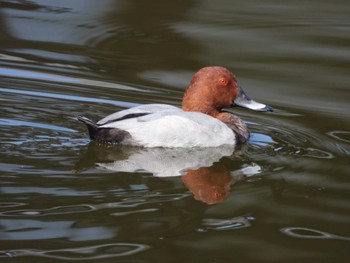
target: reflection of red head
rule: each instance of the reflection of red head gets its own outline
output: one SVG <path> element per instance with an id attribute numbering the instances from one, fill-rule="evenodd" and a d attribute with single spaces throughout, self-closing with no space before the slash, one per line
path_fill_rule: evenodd
<path id="1" fill-rule="evenodd" d="M 233 183 L 233 179 L 228 171 L 221 165 L 215 165 L 212 167 L 203 167 L 196 170 L 188 170 L 187 174 L 181 177 L 184 183 L 190 191 L 194 194 L 194 198 L 208 204 L 214 204 L 222 202 L 228 198 L 230 192 L 231 184 Z"/>

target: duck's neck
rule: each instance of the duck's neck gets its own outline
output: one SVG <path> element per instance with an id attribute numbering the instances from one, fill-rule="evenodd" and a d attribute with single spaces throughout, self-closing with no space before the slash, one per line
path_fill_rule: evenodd
<path id="1" fill-rule="evenodd" d="M 196 112 L 200 112 L 214 117 L 218 114 L 221 113 L 209 105 L 200 104 L 198 105 L 192 105 L 188 106 L 183 104 L 182 106 L 182 110 L 185 111 Z"/>
<path id="2" fill-rule="evenodd" d="M 197 94 L 196 96 L 188 96 L 186 91 L 185 93 L 182 102 L 182 110 L 184 111 L 199 112 L 215 117 L 215 115 L 219 114 L 221 112 L 214 106 L 212 101 L 208 101 L 207 97 L 201 94 Z"/>

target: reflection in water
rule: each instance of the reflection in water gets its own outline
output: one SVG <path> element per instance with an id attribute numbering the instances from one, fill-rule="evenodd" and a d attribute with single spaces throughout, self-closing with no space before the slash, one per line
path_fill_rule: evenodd
<path id="1" fill-rule="evenodd" d="M 50 215 L 74 214 L 79 213 L 90 212 L 96 210 L 94 206 L 86 204 L 78 204 L 80 205 L 68 206 L 62 206 L 54 207 L 46 209 L 26 209 L 16 210 L 4 211 L 0 213 L 1 216 L 12 216 L 28 218 L 29 217 L 36 217 Z"/>
<path id="2" fill-rule="evenodd" d="M 27 1 L 2 1 L 1 6 L 3 8 L 8 8 L 20 10 L 33 11 L 39 11 L 53 13 L 58 13 L 56 14 L 65 13 L 71 11 L 71 10 L 72 9 L 63 7 L 47 6 L 38 4 L 33 1 Z"/>
<path id="3" fill-rule="evenodd" d="M 193 194 L 195 199 L 210 204 L 220 203 L 227 199 L 230 193 L 231 186 L 238 181 L 248 176 L 259 174 L 262 168 L 257 164 L 245 165 L 242 168 L 235 171 L 230 171 L 222 161 L 223 157 L 230 157 L 242 154 L 244 147 L 234 152 L 234 148 L 230 146 L 226 146 L 214 148 L 198 148 L 194 149 L 178 148 L 148 148 L 121 146 L 114 147 L 112 146 L 99 144 L 95 142 L 91 142 L 87 151 L 75 166 L 75 171 L 80 171 L 96 166 L 117 172 L 140 173 L 150 173 L 157 177 L 166 177 L 181 176 L 182 181 Z"/>
<path id="4" fill-rule="evenodd" d="M 36 123 L 23 121 L 10 119 L 2 118 L 0 118 L 0 125 L 13 126 L 20 126 L 33 127 L 45 129 L 55 130 L 69 132 L 75 132 L 77 131 L 68 128 L 62 127 L 56 125 L 52 125 L 40 123 Z"/>
<path id="5" fill-rule="evenodd" d="M 2 227 L 2 232 L 0 232 L 0 240 L 40 240 L 60 238 L 67 238 L 68 240 L 75 241 L 100 240 L 111 238 L 114 236 L 114 232 L 106 227 L 99 226 L 91 227 L 77 227 L 75 221 L 58 221 L 48 222 L 43 220 L 15 219 L 1 219 L 0 224 Z"/>
<path id="6" fill-rule="evenodd" d="M 3 40 L 0 44 L 8 55 L 19 53 L 24 57 L 34 57 L 42 62 L 51 64 L 55 67 L 64 64 L 75 66 L 83 66 L 98 71 L 115 78 L 117 72 L 120 81 L 126 74 L 135 77 L 133 71 L 136 67 L 138 72 L 145 70 L 164 68 L 168 61 L 173 62 L 167 67 L 176 68 L 181 68 L 186 65 L 193 64 L 193 59 L 189 54 L 199 48 L 196 44 L 173 29 L 171 25 L 186 18 L 188 9 L 197 3 L 193 1 L 175 2 L 153 1 L 151 5 L 146 1 L 135 2 L 131 1 L 114 1 L 108 0 L 101 4 L 91 0 L 83 2 L 73 1 L 51 1 L 42 5 L 37 4 L 36 1 L 6 1 L 1 4 L 2 9 L 0 13 L 0 30 Z"/>
<path id="7" fill-rule="evenodd" d="M 7 224 L 0 226 L 0 234 L 17 239 L 0 242 L 0 261 L 12 261 L 7 257 L 24 255 L 14 261 L 53 261 L 83 259 L 90 262 L 117 261 L 145 262 L 148 254 L 162 262 L 174 255 L 184 262 L 231 262 L 234 258 L 244 262 L 328 261 L 347 262 L 349 257 L 348 243 L 310 229 L 290 227 L 278 232 L 284 226 L 298 226 L 306 220 L 319 228 L 348 236 L 349 182 L 350 129 L 349 114 L 349 1 L 306 1 L 290 2 L 273 0 L 263 4 L 259 1 L 214 1 L 143 1 L 107 0 L 102 3 L 90 0 L 80 1 L 5 0 L 0 2 L 0 92 L 1 124 L 0 219 Z M 273 117 L 237 110 L 248 123 L 252 134 L 248 150 L 236 160 L 227 156 L 210 164 L 179 171 L 184 176 L 164 179 L 134 173 L 106 174 L 106 170 L 90 169 L 87 173 L 71 174 L 71 168 L 86 141 L 76 131 L 81 127 L 69 118 L 89 111 L 104 117 L 115 104 L 114 111 L 144 103 L 165 103 L 178 106 L 184 88 L 194 70 L 209 64 L 223 65 L 235 71 L 248 91 L 278 108 Z M 132 154 L 126 150 L 109 158 L 96 151 L 94 159 L 85 158 L 76 168 L 81 170 L 126 159 Z M 223 200 L 229 192 L 231 197 L 220 205 L 208 206 L 195 200 L 184 184 L 197 196 L 208 202 Z M 100 258 L 122 256 L 124 252 L 134 254 L 129 258 Z M 91 240 L 75 241 L 74 234 Z M 241 178 L 247 178 L 249 183 L 236 183 Z M 250 221 L 245 212 L 255 216 L 256 220 Z M 240 235 L 233 235 L 231 230 L 225 229 L 237 229 Z M 98 237 L 107 238 L 95 240 L 89 229 Z M 248 176 L 264 172 L 264 176 Z M 57 239 L 41 239 L 44 235 Z M 249 223 L 255 226 L 240 229 Z M 241 168 L 242 162 L 250 165 Z"/>
<path id="8" fill-rule="evenodd" d="M 340 141 L 342 141 L 350 143 L 350 132 L 348 131 L 332 131 L 327 134 L 334 138 Z"/>
<path id="9" fill-rule="evenodd" d="M 124 212 L 117 212 L 110 214 L 114 216 L 118 216 L 136 213 L 153 212 L 158 210 L 158 208 L 145 209 L 137 208 L 143 205 L 162 202 L 173 202 L 184 198 L 188 196 L 187 194 L 169 194 L 153 193 L 152 195 L 150 192 L 147 196 L 141 197 L 129 197 L 117 202 L 110 202 L 95 204 L 82 204 L 53 207 L 46 209 L 23 209 L 4 211 L 0 213 L 0 216 L 29 218 L 50 216 L 55 215 L 77 214 L 86 213 L 97 211 L 105 209 L 118 209 L 120 210 L 132 208 L 134 209 L 132 211 Z M 4 221 L 4 223 L 11 223 L 11 221 Z M 66 224 L 66 226 L 70 227 L 70 224 Z M 8 226 L 13 227 L 12 224 Z M 36 223 L 33 221 L 31 224 Z M 13 226 L 16 226 L 15 222 Z"/>
<path id="10" fill-rule="evenodd" d="M 0 208 L 9 208 L 21 206 L 25 204 L 25 203 L 8 202 L 7 202 L 0 202 Z"/>
<path id="11" fill-rule="evenodd" d="M 336 140 L 335 145 L 338 150 L 345 155 L 350 155 L 350 132 L 348 131 L 331 131 L 327 133 L 330 136 L 334 139 Z"/>
<path id="12" fill-rule="evenodd" d="M 167 177 L 185 175 L 189 169 L 194 170 L 204 167 L 209 167 L 220 160 L 223 157 L 232 155 L 235 147 L 227 146 L 212 148 L 153 148 L 148 148 L 119 146 L 115 147 L 91 142 L 85 155 L 76 166 L 76 171 L 91 167 L 96 166 L 119 172 L 128 172 L 133 173 L 138 172 L 151 173 L 155 176 L 160 177 Z"/>
<path id="13" fill-rule="evenodd" d="M 203 228 L 202 228 L 196 231 L 203 232 L 204 232 L 208 230 L 229 230 L 241 228 L 245 228 L 251 226 L 250 220 L 251 221 L 255 219 L 255 218 L 251 216 L 239 216 L 241 217 L 237 217 L 229 219 L 203 219 Z"/>
<path id="14" fill-rule="evenodd" d="M 182 180 L 189 190 L 194 194 L 194 198 L 208 204 L 213 204 L 222 202 L 227 199 L 230 193 L 231 186 L 234 182 L 234 180 L 230 173 L 225 166 L 221 163 L 216 163 L 211 167 L 202 167 L 196 170 L 188 170 L 187 174 L 181 177 Z"/>
<path id="15" fill-rule="evenodd" d="M 312 239 L 336 239 L 341 240 L 350 241 L 350 237 L 346 237 L 333 234 L 314 229 L 307 228 L 301 227 L 287 227 L 281 229 L 281 232 L 287 235 L 295 238 Z"/>
<path id="16" fill-rule="evenodd" d="M 169 68 L 183 69 L 183 67 L 194 63 L 194 59 L 189 55 L 198 48 L 197 44 L 175 30 L 172 26 L 188 17 L 187 11 L 192 7 L 198 4 L 197 1 L 190 0 L 186 1 L 168 1 L 154 0 L 151 6 L 148 1 L 120 1 L 120 5 L 115 6 L 106 13 L 103 21 L 108 33 L 103 32 L 102 35 L 100 28 L 93 31 L 94 37 L 87 40 L 88 44 L 93 46 L 100 50 L 108 49 L 112 52 L 108 53 L 118 60 L 118 70 L 124 74 L 130 74 L 130 69 L 138 68 L 138 74 L 145 71 Z M 110 56 L 106 57 L 100 56 L 97 58 L 100 65 L 103 65 L 107 72 L 113 76 L 115 75 L 115 63 Z M 149 78 L 144 80 L 153 82 L 154 75 Z"/>
<path id="17" fill-rule="evenodd" d="M 149 246 L 143 244 L 127 243 L 110 243 L 107 244 L 74 248 L 69 248 L 49 250 L 29 249 L 19 249 L 4 251 L 0 251 L 0 258 L 4 258 L 26 256 L 35 256 L 47 258 L 66 260 L 88 260 L 108 258 L 116 257 L 129 256 L 146 250 L 150 248 Z"/>

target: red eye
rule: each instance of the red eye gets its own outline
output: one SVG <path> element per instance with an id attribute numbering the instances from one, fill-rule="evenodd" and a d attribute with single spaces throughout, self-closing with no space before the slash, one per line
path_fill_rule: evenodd
<path id="1" fill-rule="evenodd" d="M 228 80 L 224 78 L 223 78 L 219 80 L 219 83 L 224 86 L 226 86 L 228 84 Z"/>

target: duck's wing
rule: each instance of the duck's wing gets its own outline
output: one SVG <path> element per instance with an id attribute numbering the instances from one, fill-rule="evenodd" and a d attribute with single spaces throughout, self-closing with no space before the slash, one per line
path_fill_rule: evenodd
<path id="1" fill-rule="evenodd" d="M 235 136 L 232 130 L 227 127 L 224 123 L 217 119 L 202 113 L 196 112 L 184 112 L 180 110 L 169 109 L 132 118 L 128 118 L 118 121 L 112 121 L 100 126 L 99 129 L 117 129 L 125 131 L 129 133 L 132 139 L 129 143 L 148 147 L 214 147 L 227 144 L 234 145 L 235 141 Z"/>
<path id="2" fill-rule="evenodd" d="M 113 114 L 109 115 L 97 122 L 97 125 L 102 126 L 107 125 L 111 123 L 127 119 L 139 117 L 147 115 L 152 113 L 156 113 L 166 111 L 180 111 L 180 109 L 174 106 L 163 104 L 145 104 L 147 105 L 142 105 L 138 106 L 128 109 L 113 113 Z"/>

